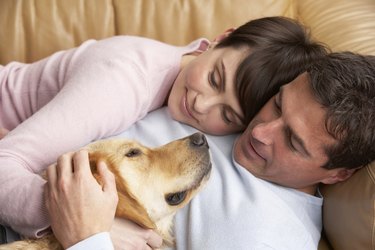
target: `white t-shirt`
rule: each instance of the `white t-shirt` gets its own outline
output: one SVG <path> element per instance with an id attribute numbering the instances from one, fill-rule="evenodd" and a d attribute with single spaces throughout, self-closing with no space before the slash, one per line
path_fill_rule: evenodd
<path id="1" fill-rule="evenodd" d="M 232 149 L 235 138 L 239 135 L 230 135 L 226 136 L 207 136 L 212 158 L 213 166 L 210 179 L 202 191 L 185 207 L 177 213 L 174 230 L 176 239 L 176 248 L 180 250 L 188 249 L 207 250 L 234 249 L 238 250 L 243 249 L 317 249 L 321 230 L 321 215 L 322 199 L 293 189 L 283 187 L 257 178 L 232 160 Z M 168 142 L 198 132 L 194 128 L 172 120 L 166 107 L 153 112 L 117 137 L 135 139 L 147 146 L 159 146 Z"/>

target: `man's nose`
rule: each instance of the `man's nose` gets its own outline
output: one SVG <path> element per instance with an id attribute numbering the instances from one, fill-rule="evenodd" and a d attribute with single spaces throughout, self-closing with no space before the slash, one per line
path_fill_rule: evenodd
<path id="1" fill-rule="evenodd" d="M 221 103 L 218 96 L 214 96 L 204 95 L 201 94 L 196 96 L 194 104 L 194 108 L 197 113 L 199 113 L 203 114 L 208 113 L 211 109 Z"/>
<path id="2" fill-rule="evenodd" d="M 283 124 L 281 119 L 280 118 L 271 121 L 259 123 L 253 128 L 252 133 L 253 138 L 266 145 L 272 145 L 274 141 L 277 137 L 279 135 L 281 135 L 282 131 Z"/>

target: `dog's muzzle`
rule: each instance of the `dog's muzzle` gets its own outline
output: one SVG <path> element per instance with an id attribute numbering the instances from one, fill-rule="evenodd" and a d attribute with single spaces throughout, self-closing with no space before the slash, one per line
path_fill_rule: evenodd
<path id="1" fill-rule="evenodd" d="M 196 133 L 190 136 L 189 135 L 190 142 L 190 146 L 196 148 L 201 148 L 199 147 L 207 148 L 208 150 L 209 146 L 207 140 L 204 134 L 200 133 Z"/>

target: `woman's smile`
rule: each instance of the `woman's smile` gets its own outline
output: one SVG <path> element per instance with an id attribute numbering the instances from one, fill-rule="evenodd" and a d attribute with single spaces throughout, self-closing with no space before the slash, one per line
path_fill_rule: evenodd
<path id="1" fill-rule="evenodd" d="M 190 106 L 188 102 L 187 94 L 188 92 L 187 88 L 185 88 L 186 91 L 184 97 L 182 99 L 182 110 L 185 115 L 187 118 L 195 120 L 197 123 L 198 121 L 193 114 L 193 112 L 191 110 Z"/>

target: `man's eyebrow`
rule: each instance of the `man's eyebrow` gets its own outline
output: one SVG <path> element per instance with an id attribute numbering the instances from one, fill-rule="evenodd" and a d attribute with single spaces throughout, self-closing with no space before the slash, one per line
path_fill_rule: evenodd
<path id="1" fill-rule="evenodd" d="M 294 130 L 289 126 L 287 125 L 285 129 L 285 130 L 287 134 L 290 138 L 287 137 L 287 140 L 291 140 L 294 139 L 301 147 L 303 152 L 301 152 L 309 157 L 311 157 L 311 155 L 309 151 L 307 149 L 305 143 L 298 134 L 296 134 Z M 284 94 L 284 89 L 285 88 L 281 87 L 279 93 L 279 106 L 282 114 L 282 102 Z"/>

